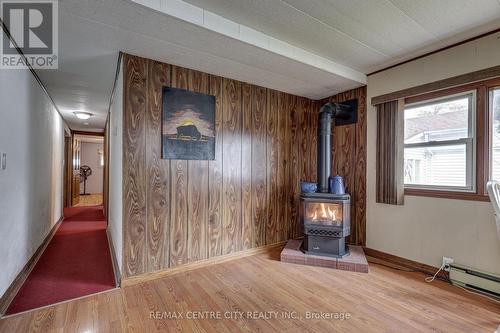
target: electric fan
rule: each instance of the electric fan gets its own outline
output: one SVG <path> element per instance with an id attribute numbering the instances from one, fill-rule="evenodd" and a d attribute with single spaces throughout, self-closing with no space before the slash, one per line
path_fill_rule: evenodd
<path id="1" fill-rule="evenodd" d="M 91 193 L 86 193 L 86 183 L 87 179 L 91 174 L 92 176 L 92 171 L 91 167 L 87 166 L 88 165 L 84 165 L 80 167 L 80 183 L 83 182 L 84 184 L 84 190 L 82 195 L 88 195 Z"/>

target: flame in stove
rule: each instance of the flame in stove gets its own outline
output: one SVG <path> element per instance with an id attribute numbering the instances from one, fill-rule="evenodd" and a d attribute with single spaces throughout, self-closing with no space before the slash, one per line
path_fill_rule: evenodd
<path id="1" fill-rule="evenodd" d="M 336 221 L 337 219 L 336 212 L 337 214 L 336 210 L 332 209 L 331 208 L 330 206 L 323 203 L 321 204 L 320 205 L 320 210 L 319 208 L 320 214 L 318 218 L 318 210 L 315 210 L 312 217 L 310 218 L 314 221 L 317 221 L 318 219 L 325 220 Z"/>

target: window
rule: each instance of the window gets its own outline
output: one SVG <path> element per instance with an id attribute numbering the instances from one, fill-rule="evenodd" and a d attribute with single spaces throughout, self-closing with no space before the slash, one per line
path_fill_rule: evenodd
<path id="1" fill-rule="evenodd" d="M 490 129 L 491 133 L 490 152 L 490 179 L 499 180 L 500 182 L 500 87 L 497 87 L 490 90 L 489 107 L 490 105 Z"/>
<path id="2" fill-rule="evenodd" d="M 475 113 L 476 91 L 468 92 L 437 99 L 406 105 L 404 112 L 404 182 L 406 188 L 443 190 L 452 191 L 475 192 Z M 499 166 L 497 170 L 500 178 L 500 134 L 497 142 L 499 150 L 498 156 Z M 499 130 L 500 128 L 500 110 L 499 112 Z"/>

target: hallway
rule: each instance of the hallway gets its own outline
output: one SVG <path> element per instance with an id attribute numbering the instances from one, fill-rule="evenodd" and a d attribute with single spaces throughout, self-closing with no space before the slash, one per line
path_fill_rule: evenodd
<path id="1" fill-rule="evenodd" d="M 102 206 L 89 206 L 68 208 L 63 211 L 65 217 L 56 233 L 7 310 L 7 315 L 13 314 L 71 299 L 115 288 L 115 281 L 111 257 L 106 232 L 107 223 L 102 211 Z"/>
<path id="2" fill-rule="evenodd" d="M 103 201 L 103 197 L 102 193 L 98 193 L 100 194 L 92 194 L 84 196 L 80 196 L 79 201 L 80 202 L 74 206 L 78 207 L 93 206 L 99 205 L 102 205 Z"/>

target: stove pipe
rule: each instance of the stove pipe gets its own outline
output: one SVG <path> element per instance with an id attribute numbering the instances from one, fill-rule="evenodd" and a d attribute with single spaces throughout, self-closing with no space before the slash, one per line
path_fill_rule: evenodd
<path id="1" fill-rule="evenodd" d="M 347 119 L 352 108 L 349 106 L 336 103 L 327 103 L 321 107 L 319 115 L 318 124 L 317 168 L 318 184 L 318 192 L 325 193 L 329 192 L 329 178 L 331 174 L 331 164 L 332 158 L 331 154 L 332 138 L 332 125 L 337 117 L 338 118 Z"/>

